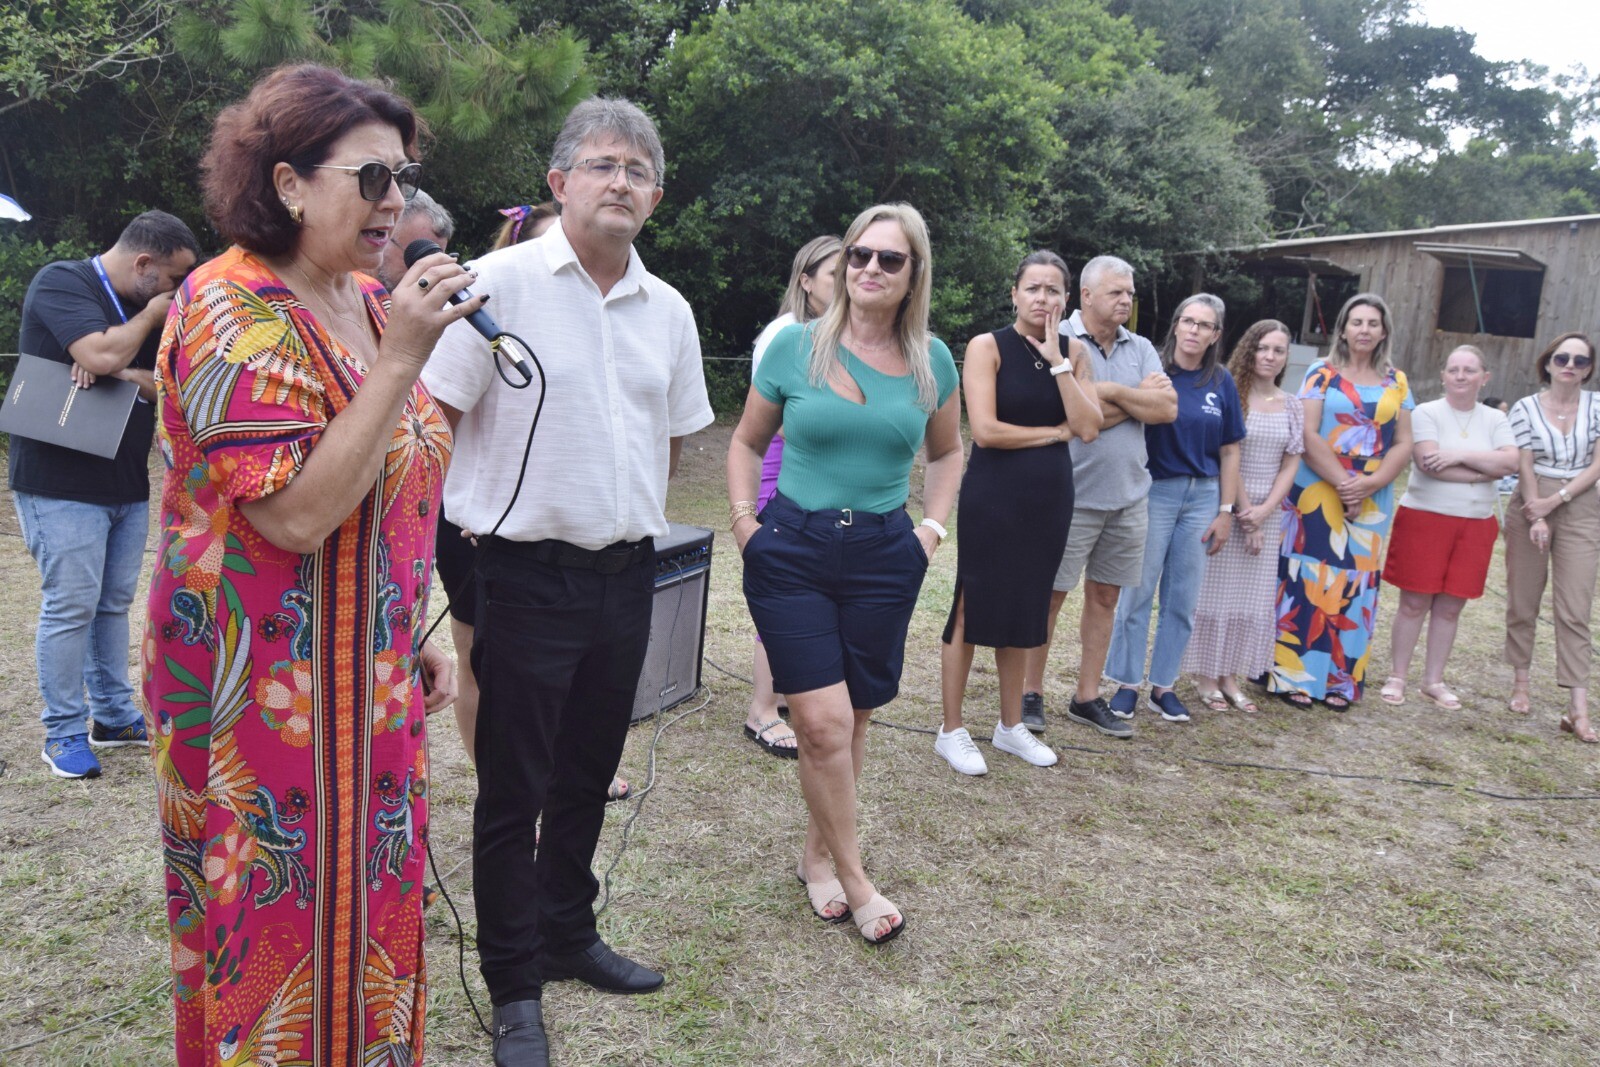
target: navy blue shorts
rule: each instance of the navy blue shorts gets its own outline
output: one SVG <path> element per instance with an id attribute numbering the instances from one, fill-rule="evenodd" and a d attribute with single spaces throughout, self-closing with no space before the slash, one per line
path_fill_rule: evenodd
<path id="1" fill-rule="evenodd" d="M 747 543 L 743 555 L 743 585 L 749 609 L 767 652 L 776 693 L 802 693 L 845 682 L 853 709 L 874 709 L 889 703 L 898 694 L 908 627 L 929 562 L 908 514 L 902 509 L 884 515 L 830 510 L 806 511 L 777 493 L 760 515 L 761 527 Z"/>
<path id="2" fill-rule="evenodd" d="M 435 565 L 447 598 L 449 612 L 453 619 L 469 626 L 474 625 L 476 610 L 476 590 L 472 574 L 478 549 L 470 540 L 461 537 L 461 528 L 445 518 L 441 509 L 439 517 L 436 542 Z"/>

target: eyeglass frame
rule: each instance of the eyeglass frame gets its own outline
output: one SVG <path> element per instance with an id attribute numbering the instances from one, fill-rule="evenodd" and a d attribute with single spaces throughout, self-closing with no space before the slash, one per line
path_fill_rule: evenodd
<path id="1" fill-rule="evenodd" d="M 363 200 L 374 203 L 381 202 L 388 192 L 390 183 L 399 189 L 403 200 L 409 203 L 420 190 L 423 168 L 421 162 L 411 161 L 396 170 L 378 161 L 370 161 L 359 166 L 345 165 L 313 164 L 312 169 L 332 169 L 355 173 L 358 178 L 358 188 Z M 386 173 L 386 181 L 376 196 L 368 195 L 365 172 L 377 173 L 371 169 L 376 168 Z M 409 196 L 401 180 L 401 175 L 410 172 L 414 175 Z"/>
<path id="2" fill-rule="evenodd" d="M 1556 352 L 1550 356 L 1549 363 L 1558 367 L 1571 367 L 1581 370 L 1590 369 L 1594 364 L 1594 357 L 1590 355 Z"/>
<path id="3" fill-rule="evenodd" d="M 653 168 L 638 164 L 628 163 L 605 157 L 587 157 L 575 162 L 565 169 L 568 173 L 577 168 L 594 177 L 599 177 L 593 169 L 593 165 L 600 164 L 613 169 L 602 180 L 608 183 L 614 179 L 615 168 L 623 169 L 627 186 L 631 190 L 651 189 L 659 187 L 659 180 Z M 641 184 L 635 184 L 635 170 L 643 175 L 640 179 Z"/>
<path id="4" fill-rule="evenodd" d="M 842 252 L 847 266 L 856 270 L 865 270 L 870 266 L 875 258 L 884 275 L 896 275 L 908 264 L 915 264 L 917 260 L 914 253 L 906 253 L 893 249 L 878 249 L 856 244 L 844 246 Z M 899 257 L 899 263 L 891 267 L 884 256 Z M 867 254 L 865 259 L 858 264 L 850 262 L 863 253 Z"/>
<path id="5" fill-rule="evenodd" d="M 1178 318 L 1177 323 L 1178 328 L 1186 328 L 1193 329 L 1200 328 L 1209 333 L 1217 333 L 1220 329 L 1220 325 L 1215 322 L 1205 322 L 1194 319 L 1189 316 L 1185 315 Z"/>

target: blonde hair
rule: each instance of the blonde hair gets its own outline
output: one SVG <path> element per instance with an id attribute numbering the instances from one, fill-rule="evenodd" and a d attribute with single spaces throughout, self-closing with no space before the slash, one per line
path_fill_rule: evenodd
<path id="1" fill-rule="evenodd" d="M 842 240 L 836 234 L 817 237 L 808 242 L 795 254 L 790 279 L 780 307 L 780 315 L 786 313 L 792 314 L 797 322 L 804 323 L 815 318 L 810 309 L 810 294 L 803 288 L 803 278 L 813 277 L 825 260 L 839 254 L 843 246 Z"/>
<path id="2" fill-rule="evenodd" d="M 931 246 L 926 222 L 917 210 L 907 203 L 878 204 L 861 213 L 846 231 L 842 244 L 847 248 L 855 243 L 869 226 L 880 221 L 896 221 L 910 245 L 911 257 L 908 268 L 912 273 L 910 288 L 896 315 L 896 332 L 900 347 L 915 382 L 919 406 L 931 414 L 937 406 L 937 390 L 931 366 L 929 318 L 931 295 Z M 813 341 L 808 370 L 809 382 L 816 387 L 824 387 L 835 368 L 842 366 L 839 355 L 840 340 L 849 320 L 851 301 L 846 283 L 847 257 L 841 256 L 836 267 L 834 300 L 823 316 L 806 328 Z"/>

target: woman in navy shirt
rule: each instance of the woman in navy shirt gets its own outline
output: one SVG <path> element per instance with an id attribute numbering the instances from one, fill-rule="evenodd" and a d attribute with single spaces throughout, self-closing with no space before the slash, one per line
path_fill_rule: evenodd
<path id="1" fill-rule="evenodd" d="M 1161 604 L 1154 646 L 1149 659 L 1150 708 L 1170 722 L 1187 722 L 1190 714 L 1173 691 L 1191 632 L 1207 555 L 1218 552 L 1231 535 L 1240 474 L 1239 442 L 1246 434 L 1236 385 L 1221 365 L 1224 305 L 1218 297 L 1203 293 L 1189 297 L 1176 308 L 1162 351 L 1164 367 L 1179 397 L 1178 416 L 1174 423 L 1146 426 L 1147 466 L 1153 479 L 1148 499 L 1148 528 L 1141 585 L 1121 590 L 1105 673 L 1120 686 L 1110 702 L 1112 712 L 1124 719 L 1133 717 L 1145 671 L 1151 608 L 1159 586 Z"/>

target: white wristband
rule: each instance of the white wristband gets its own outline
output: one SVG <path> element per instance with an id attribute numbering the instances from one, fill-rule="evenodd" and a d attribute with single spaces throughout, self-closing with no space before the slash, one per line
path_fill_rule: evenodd
<path id="1" fill-rule="evenodd" d="M 1051 367 L 1050 372 L 1052 376 L 1056 376 L 1073 371 L 1070 359 L 1063 357 L 1062 363 Z"/>
<path id="2" fill-rule="evenodd" d="M 948 536 L 948 531 L 942 524 L 931 518 L 923 518 L 919 525 L 933 530 L 937 536 L 939 542 L 942 543 Z"/>

